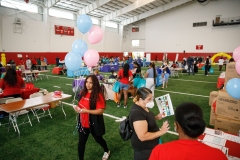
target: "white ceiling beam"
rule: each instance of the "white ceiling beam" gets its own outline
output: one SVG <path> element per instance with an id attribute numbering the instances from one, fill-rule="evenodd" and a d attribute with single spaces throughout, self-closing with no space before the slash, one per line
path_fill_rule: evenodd
<path id="1" fill-rule="evenodd" d="M 111 1 L 112 0 L 97 0 L 87 6 L 83 8 L 79 11 L 79 14 L 85 14 L 89 13 L 94 10 L 102 6 Z"/>
<path id="2" fill-rule="evenodd" d="M 145 5 L 155 1 L 156 0 L 139 0 L 137 1 L 136 1 L 133 3 L 123 8 L 109 14 L 103 17 L 103 20 L 108 21 L 112 19 L 122 15 L 129 12 L 134 10 L 140 7 L 145 6 Z"/>
<path id="3" fill-rule="evenodd" d="M 49 0 L 45 2 L 47 2 L 47 6 L 46 4 L 47 8 L 51 8 L 52 7 L 57 3 L 61 1 L 62 0 Z"/>
<path id="4" fill-rule="evenodd" d="M 131 18 L 125 20 L 121 22 L 121 25 L 127 25 L 133 23 L 142 19 L 144 19 L 153 15 L 169 10 L 173 8 L 184 4 L 190 2 L 195 1 L 193 0 L 178 0 L 171 2 L 167 4 L 161 6 L 153 9 L 144 13 L 138 15 Z"/>

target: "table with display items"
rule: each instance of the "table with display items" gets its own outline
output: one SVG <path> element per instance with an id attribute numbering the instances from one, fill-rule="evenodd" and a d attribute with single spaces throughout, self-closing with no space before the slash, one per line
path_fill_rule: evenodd
<path id="1" fill-rule="evenodd" d="M 100 67 L 100 72 L 111 72 L 111 70 L 116 71 L 120 70 L 119 69 L 118 65 L 104 65 Z"/>
<path id="2" fill-rule="evenodd" d="M 226 142 L 224 146 L 224 147 L 228 148 L 228 155 L 231 156 L 235 157 L 240 158 L 240 142 L 238 143 L 230 140 L 226 140 Z M 197 138 L 200 140 L 204 140 L 204 137 L 208 134 L 204 133 Z M 230 135 L 234 138 L 238 139 L 239 138 L 240 140 L 240 137 L 238 136 L 226 133 L 224 133 Z M 214 132 L 215 131 L 219 131 L 217 130 L 216 130 L 208 128 L 210 130 Z"/>

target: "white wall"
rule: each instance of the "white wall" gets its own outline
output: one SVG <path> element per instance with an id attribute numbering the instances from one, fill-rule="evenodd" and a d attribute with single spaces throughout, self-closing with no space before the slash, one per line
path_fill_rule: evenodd
<path id="1" fill-rule="evenodd" d="M 141 23 L 134 24 L 134 26 L 138 26 L 139 28 L 139 32 L 131 32 L 131 40 L 139 40 L 139 46 L 134 46 L 133 48 L 131 44 L 131 51 L 134 52 L 144 52 L 145 50 L 145 45 L 146 41 L 145 36 L 146 38 L 145 34 L 146 36 L 146 29 L 145 31 L 146 26 L 145 22 L 139 22 Z"/>
<path id="2" fill-rule="evenodd" d="M 205 6 L 201 5 L 196 1 L 186 5 L 178 7 L 174 9 L 151 17 L 146 20 L 146 51 L 151 52 L 181 52 L 184 50 L 187 52 L 232 52 L 236 47 L 240 45 L 240 25 L 235 26 L 221 27 L 213 27 L 211 22 L 215 19 L 216 15 L 222 15 L 221 18 L 235 17 L 240 16 L 240 10 L 239 8 L 240 4 L 240 0 L 219 0 L 217 1 L 211 1 Z M 201 27 L 192 27 L 194 22 L 207 22 L 207 26 Z M 204 46 L 203 50 L 196 50 L 196 45 L 202 45 Z"/>
<path id="3" fill-rule="evenodd" d="M 104 27 L 104 38 L 100 43 L 96 44 L 90 44 L 87 38 L 87 34 L 83 34 L 78 31 L 75 21 L 58 18 L 52 17 L 48 17 L 47 23 L 42 21 L 42 16 L 38 14 L 31 14 L 30 13 L 31 17 L 22 12 L 17 12 L 17 15 L 13 14 L 15 11 L 12 9 L 8 9 L 0 6 L 0 12 L 1 28 L 0 33 L 1 39 L 0 44 L 0 50 L 5 50 L 5 52 L 67 52 L 71 51 L 71 46 L 73 42 L 77 39 L 83 39 L 87 43 L 89 48 L 97 50 L 99 52 L 121 52 L 120 35 L 118 29 Z M 54 25 L 59 25 L 71 27 L 74 27 L 75 36 L 55 35 Z M 13 32 L 13 26 L 14 20 L 16 16 L 22 20 L 23 24 L 23 29 L 21 34 Z"/>

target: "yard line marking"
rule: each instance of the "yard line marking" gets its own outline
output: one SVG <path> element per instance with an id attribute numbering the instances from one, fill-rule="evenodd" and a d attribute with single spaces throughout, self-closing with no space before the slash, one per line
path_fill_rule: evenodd
<path id="1" fill-rule="evenodd" d="M 124 120 L 122 119 L 127 117 L 123 116 L 123 118 L 121 118 L 114 116 L 109 114 L 103 113 L 103 115 L 110 117 L 119 121 L 120 119 L 121 121 Z M 76 105 L 65 102 L 62 102 L 62 103 L 73 107 L 76 106 Z"/>
<path id="2" fill-rule="evenodd" d="M 72 84 L 65 84 L 68 85 L 72 86 Z"/>
<path id="3" fill-rule="evenodd" d="M 63 77 L 57 76 L 49 75 L 47 76 L 60 78 L 69 79 L 75 79 L 73 78 Z"/>
<path id="4" fill-rule="evenodd" d="M 107 116 L 111 118 L 116 119 L 115 121 L 117 122 L 121 122 L 122 120 L 126 119 L 126 116 L 124 116 L 121 118 L 114 116 L 109 114 L 103 113 L 104 116 Z M 171 131 L 167 131 L 167 133 L 174 134 L 174 135 L 178 135 L 178 133 Z M 69 103 L 63 102 L 62 103 L 73 107 L 74 105 Z"/>
<path id="5" fill-rule="evenodd" d="M 56 88 L 60 88 L 62 87 L 56 86 L 52 86 Z"/>
<path id="6" fill-rule="evenodd" d="M 170 79 L 172 80 L 176 80 L 187 81 L 198 82 L 211 83 L 216 83 L 218 82 L 213 82 L 201 81 L 190 80 L 180 79 Z"/>
<path id="7" fill-rule="evenodd" d="M 186 95 L 195 96 L 207 98 L 209 98 L 209 96 L 199 95 L 195 94 L 191 94 L 187 93 L 177 92 L 165 90 L 160 90 L 154 89 L 157 91 L 168 92 L 173 93 Z"/>
<path id="8" fill-rule="evenodd" d="M 173 134 L 178 136 L 179 134 L 176 132 L 171 131 L 167 131 L 167 133 Z"/>

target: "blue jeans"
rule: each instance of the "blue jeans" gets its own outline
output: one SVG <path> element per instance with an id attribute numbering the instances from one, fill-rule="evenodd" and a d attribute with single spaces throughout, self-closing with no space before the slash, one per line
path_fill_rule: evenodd
<path id="1" fill-rule="evenodd" d="M 188 65 L 188 75 L 190 75 L 190 67 L 192 71 L 193 76 L 194 74 L 194 70 L 193 65 Z"/>
<path id="2" fill-rule="evenodd" d="M 125 84 L 120 82 L 120 90 L 128 90 L 129 88 L 129 84 Z"/>

